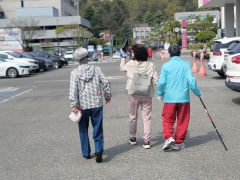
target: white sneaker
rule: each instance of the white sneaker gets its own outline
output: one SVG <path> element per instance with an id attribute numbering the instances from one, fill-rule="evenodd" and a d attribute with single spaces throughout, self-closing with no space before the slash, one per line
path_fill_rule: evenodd
<path id="1" fill-rule="evenodd" d="M 185 147 L 185 143 L 184 142 L 180 144 L 174 144 L 173 146 L 173 150 L 178 150 L 186 148 Z"/>
<path id="2" fill-rule="evenodd" d="M 175 143 L 175 141 L 173 137 L 170 137 L 170 138 L 166 140 L 163 146 L 163 150 L 170 150 Z"/>

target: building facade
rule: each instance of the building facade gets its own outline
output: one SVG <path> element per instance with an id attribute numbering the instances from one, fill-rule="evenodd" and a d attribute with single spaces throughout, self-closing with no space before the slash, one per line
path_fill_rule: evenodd
<path id="1" fill-rule="evenodd" d="M 88 40 L 91 35 L 89 31 L 91 27 L 89 21 L 79 16 L 78 1 L 76 0 L 0 0 L 0 11 L 3 12 L 3 17 L 0 21 L 0 29 L 3 29 L 3 32 L 7 32 L 7 29 L 17 28 L 24 27 L 34 27 L 36 36 L 30 38 L 26 37 L 26 39 L 30 40 L 33 46 L 40 46 L 42 47 L 47 46 L 58 47 L 72 47 L 77 45 L 74 39 L 78 38 L 79 34 L 80 30 L 85 30 L 81 38 Z M 56 35 L 56 31 L 57 27 L 66 25 L 74 25 L 76 31 L 78 30 L 79 32 L 74 32 L 74 29 L 65 33 Z M 2 40 L 4 38 L 0 39 L 0 44 L 8 44 L 7 40 Z M 78 35 L 75 34 L 78 33 Z"/>
<path id="2" fill-rule="evenodd" d="M 144 40 L 145 41 L 147 37 L 149 32 L 151 31 L 151 27 L 148 26 L 148 24 L 138 24 L 140 25 L 136 25 L 133 29 L 133 34 L 134 42 L 138 44 L 144 44 Z"/>
<path id="3" fill-rule="evenodd" d="M 0 0 L 0 17 L 1 19 L 1 14 L 4 18 L 9 19 L 16 18 L 16 9 L 19 8 L 26 7 L 24 8 L 33 7 L 53 7 L 57 9 L 58 11 L 59 16 L 77 16 L 79 15 L 79 11 L 78 2 L 77 0 Z"/>
<path id="4" fill-rule="evenodd" d="M 208 15 L 212 16 L 214 18 L 213 23 L 214 23 L 219 26 L 220 24 L 220 12 L 218 11 L 198 11 L 194 12 L 178 12 L 174 14 L 174 16 L 175 20 L 182 21 L 184 19 L 186 19 L 194 21 L 194 20 L 198 15 L 200 18 L 201 19 L 205 19 L 207 16 Z"/>
<path id="5" fill-rule="evenodd" d="M 222 8 L 223 20 L 224 23 L 223 24 L 226 38 L 227 37 L 234 37 L 235 35 L 239 37 L 240 35 L 240 0 L 198 0 L 198 4 L 199 8 L 214 8 L 219 7 L 217 8 Z"/>

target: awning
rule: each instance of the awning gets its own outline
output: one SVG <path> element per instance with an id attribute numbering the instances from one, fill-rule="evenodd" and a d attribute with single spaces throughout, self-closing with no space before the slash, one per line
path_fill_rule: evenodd
<path id="1" fill-rule="evenodd" d="M 224 7 L 225 4 L 228 4 L 235 3 L 235 0 L 198 0 L 198 7 L 201 8 L 207 8 L 220 7 Z"/>

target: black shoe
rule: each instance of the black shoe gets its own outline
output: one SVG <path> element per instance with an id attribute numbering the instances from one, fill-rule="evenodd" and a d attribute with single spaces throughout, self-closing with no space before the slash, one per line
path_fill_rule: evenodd
<path id="1" fill-rule="evenodd" d="M 100 151 L 95 153 L 96 157 L 96 161 L 97 163 L 101 163 L 103 159 L 102 158 L 102 153 L 104 152 Z"/>
<path id="2" fill-rule="evenodd" d="M 86 159 L 90 159 L 91 158 L 90 155 L 88 156 L 82 156 Z"/>

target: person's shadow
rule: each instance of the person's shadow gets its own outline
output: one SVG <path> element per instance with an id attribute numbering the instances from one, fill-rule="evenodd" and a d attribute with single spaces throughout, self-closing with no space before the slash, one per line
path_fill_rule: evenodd
<path id="1" fill-rule="evenodd" d="M 142 145 L 143 142 L 143 140 L 137 139 L 138 144 L 133 146 L 130 145 L 129 142 L 123 143 L 125 144 L 120 144 L 116 146 L 104 150 L 104 156 L 107 156 L 104 158 L 104 162 L 108 162 L 115 158 L 115 156 L 119 155 L 119 154 L 127 152 L 136 148 L 140 146 L 138 145 Z M 202 135 L 194 137 L 189 137 L 190 131 L 188 131 L 186 139 L 186 148 L 188 148 L 204 144 L 214 140 L 219 140 L 219 138 L 216 133 L 215 131 L 208 132 L 207 134 Z M 162 133 L 158 133 L 160 134 L 156 137 L 155 138 L 151 138 L 151 148 L 159 146 L 164 143 L 164 139 L 163 138 Z M 173 152 L 175 151 L 170 151 Z M 160 146 L 159 148 L 161 148 Z"/>
<path id="2" fill-rule="evenodd" d="M 186 144 L 186 148 L 188 148 L 204 144 L 211 141 L 215 140 L 219 140 L 219 138 L 216 132 L 217 131 L 213 131 L 209 132 L 206 134 L 194 137 L 189 137 L 189 134 L 190 132 L 187 133 Z"/>
<path id="3" fill-rule="evenodd" d="M 115 158 L 115 156 L 119 155 L 119 154 L 127 152 L 136 148 L 140 146 L 142 146 L 143 140 L 140 139 L 142 138 L 138 138 L 137 141 L 137 145 L 130 145 L 129 141 L 123 144 L 120 144 L 118 145 L 104 150 L 104 156 L 107 156 L 104 158 L 104 162 L 108 162 Z M 155 137 L 156 138 L 151 138 L 151 148 L 152 148 L 161 144 L 163 141 L 162 133 L 159 133 L 159 136 Z"/>

